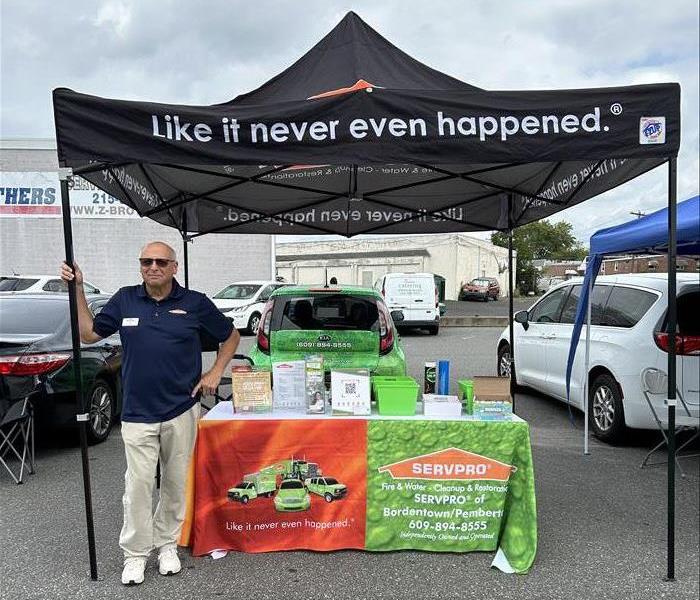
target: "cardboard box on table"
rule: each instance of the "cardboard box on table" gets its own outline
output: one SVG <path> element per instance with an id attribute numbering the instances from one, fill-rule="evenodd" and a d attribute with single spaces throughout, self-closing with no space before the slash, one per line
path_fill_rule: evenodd
<path id="1" fill-rule="evenodd" d="M 512 398 L 510 394 L 510 379 L 505 377 L 481 376 L 477 376 L 473 378 L 474 401 L 473 402 L 473 415 L 479 419 L 488 420 L 493 420 L 510 419 L 512 416 Z"/>
<path id="2" fill-rule="evenodd" d="M 454 395 L 423 394 L 423 413 L 425 417 L 454 418 L 460 418 L 462 410 L 462 404 L 458 397 Z"/>

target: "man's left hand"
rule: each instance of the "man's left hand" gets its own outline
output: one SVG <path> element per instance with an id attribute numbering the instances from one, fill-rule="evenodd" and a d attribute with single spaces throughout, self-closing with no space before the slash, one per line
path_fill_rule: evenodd
<path id="1" fill-rule="evenodd" d="M 204 374 L 197 385 L 195 387 L 192 393 L 192 397 L 195 397 L 200 390 L 205 395 L 210 395 L 215 393 L 220 382 L 222 374 L 212 369 Z"/>

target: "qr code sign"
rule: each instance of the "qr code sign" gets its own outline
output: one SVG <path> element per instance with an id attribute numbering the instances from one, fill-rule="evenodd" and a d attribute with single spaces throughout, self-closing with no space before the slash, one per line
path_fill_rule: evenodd
<path id="1" fill-rule="evenodd" d="M 354 382 L 344 382 L 344 391 L 345 395 L 357 395 L 357 382 L 353 381 Z"/>

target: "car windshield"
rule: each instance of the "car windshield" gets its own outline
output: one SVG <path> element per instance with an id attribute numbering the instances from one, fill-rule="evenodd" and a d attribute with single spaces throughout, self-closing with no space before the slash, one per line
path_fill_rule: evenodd
<path id="1" fill-rule="evenodd" d="M 238 482 L 233 488 L 246 489 L 247 485 L 245 482 Z"/>
<path id="2" fill-rule="evenodd" d="M 27 289 L 36 283 L 37 283 L 38 279 L 13 277 L 0 277 L 0 291 L 22 291 Z"/>
<path id="3" fill-rule="evenodd" d="M 216 299 L 251 299 L 262 286 L 259 284 L 231 284 L 213 296 Z"/>
<path id="4" fill-rule="evenodd" d="M 357 297 L 341 294 L 331 294 L 329 295 L 314 295 L 279 298 L 275 311 L 279 318 L 279 330 L 345 330 L 378 331 L 378 310 L 376 302 L 373 298 Z M 281 305 L 281 312 L 277 307 Z"/>
<path id="5" fill-rule="evenodd" d="M 487 279 L 473 279 L 471 282 L 472 285 L 484 286 L 488 286 L 491 282 Z"/>
<path id="6" fill-rule="evenodd" d="M 338 481 L 336 479 L 332 478 L 325 478 L 325 481 L 326 485 L 334 485 L 338 484 Z"/>
<path id="7" fill-rule="evenodd" d="M 68 319 L 69 313 L 68 303 L 62 300 L 39 300 L 31 302 L 17 297 L 0 299 L 0 333 L 5 335 L 12 334 L 41 334 L 48 335 L 54 333 L 62 323 Z"/>
<path id="8" fill-rule="evenodd" d="M 288 480 L 290 481 L 286 481 L 281 484 L 280 489 L 303 489 L 303 484 L 298 480 Z"/>

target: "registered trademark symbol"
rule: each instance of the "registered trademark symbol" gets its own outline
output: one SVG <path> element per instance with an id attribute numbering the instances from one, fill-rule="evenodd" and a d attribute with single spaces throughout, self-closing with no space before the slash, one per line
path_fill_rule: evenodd
<path id="1" fill-rule="evenodd" d="M 623 110 L 622 104 L 618 103 L 613 103 L 610 107 L 610 112 L 614 115 L 618 115 L 622 114 Z"/>

